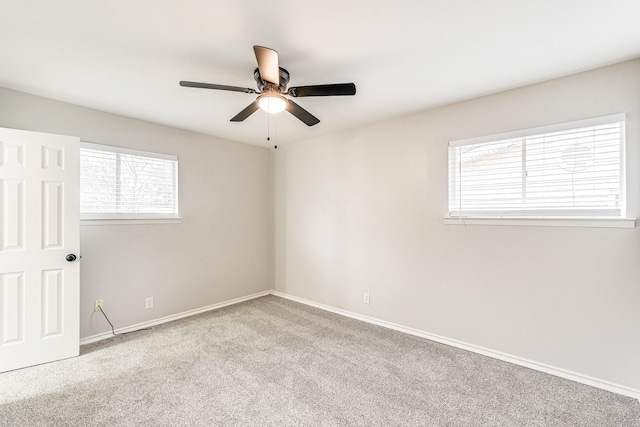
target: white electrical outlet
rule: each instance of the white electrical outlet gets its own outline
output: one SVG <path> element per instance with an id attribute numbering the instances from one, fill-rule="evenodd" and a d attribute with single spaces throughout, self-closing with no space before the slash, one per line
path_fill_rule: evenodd
<path id="1" fill-rule="evenodd" d="M 363 298 L 364 305 L 365 304 L 369 304 L 370 302 L 370 294 L 368 293 L 364 293 Z"/>
<path id="2" fill-rule="evenodd" d="M 103 305 L 103 301 L 102 299 L 98 299 L 94 301 L 94 312 L 99 312 Z"/>
<path id="3" fill-rule="evenodd" d="M 145 309 L 149 309 L 153 308 L 154 304 L 153 299 L 153 297 L 147 297 L 145 301 Z"/>

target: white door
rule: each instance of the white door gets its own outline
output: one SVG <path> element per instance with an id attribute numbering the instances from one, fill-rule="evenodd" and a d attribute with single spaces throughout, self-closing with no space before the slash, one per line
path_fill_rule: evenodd
<path id="1" fill-rule="evenodd" d="M 78 138 L 0 128 L 0 372 L 11 370 L 79 355 L 79 137 Z M 67 261 L 67 255 L 74 255 L 78 260 Z"/>

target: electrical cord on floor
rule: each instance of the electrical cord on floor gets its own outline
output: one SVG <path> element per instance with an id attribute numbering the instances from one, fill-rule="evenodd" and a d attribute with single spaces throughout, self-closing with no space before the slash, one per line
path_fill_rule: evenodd
<path id="1" fill-rule="evenodd" d="M 105 318 L 111 327 L 112 333 L 115 336 L 122 335 L 126 335 L 131 333 L 143 331 L 152 329 L 150 327 L 132 331 L 128 332 L 115 333 L 114 327 L 107 315 L 103 310 L 101 306 L 98 306 L 98 308 Z"/>

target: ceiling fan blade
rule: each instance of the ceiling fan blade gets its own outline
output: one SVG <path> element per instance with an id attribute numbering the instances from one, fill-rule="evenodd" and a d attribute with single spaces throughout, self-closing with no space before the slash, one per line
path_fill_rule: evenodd
<path id="1" fill-rule="evenodd" d="M 240 92 L 247 93 L 258 93 L 253 89 L 249 88 L 245 88 L 233 86 L 220 85 L 214 84 L 185 81 L 180 81 L 180 86 L 187 87 L 199 88 L 220 90 Z"/>
<path id="2" fill-rule="evenodd" d="M 258 46 L 253 46 L 260 74 L 263 81 L 277 85 L 280 85 L 280 75 L 279 70 L 278 55 L 277 51 L 269 48 Z"/>
<path id="3" fill-rule="evenodd" d="M 320 120 L 304 109 L 300 105 L 288 99 L 286 110 L 303 122 L 308 126 L 312 126 L 320 122 Z"/>
<path id="4" fill-rule="evenodd" d="M 334 84 L 318 85 L 295 87 L 291 87 L 288 91 L 290 96 L 297 97 L 322 96 L 347 96 L 356 94 L 356 87 L 354 83 L 343 83 L 341 84 Z"/>
<path id="5" fill-rule="evenodd" d="M 259 109 L 259 106 L 257 101 L 255 101 L 252 103 L 240 112 L 229 121 L 236 122 L 242 122 L 252 114 Z"/>

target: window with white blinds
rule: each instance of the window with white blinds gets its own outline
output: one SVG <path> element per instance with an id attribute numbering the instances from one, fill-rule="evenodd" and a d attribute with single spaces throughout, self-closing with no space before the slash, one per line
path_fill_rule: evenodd
<path id="1" fill-rule="evenodd" d="M 177 191 L 178 159 L 174 156 L 88 143 L 82 143 L 80 150 L 81 173 L 80 180 L 81 218 L 86 219 L 149 218 L 176 218 L 178 214 L 178 196 Z"/>
<path id="2" fill-rule="evenodd" d="M 622 217 L 624 213 L 624 134 L 625 122 L 624 113 L 599 118 L 487 137 L 449 142 L 449 217 Z"/>

